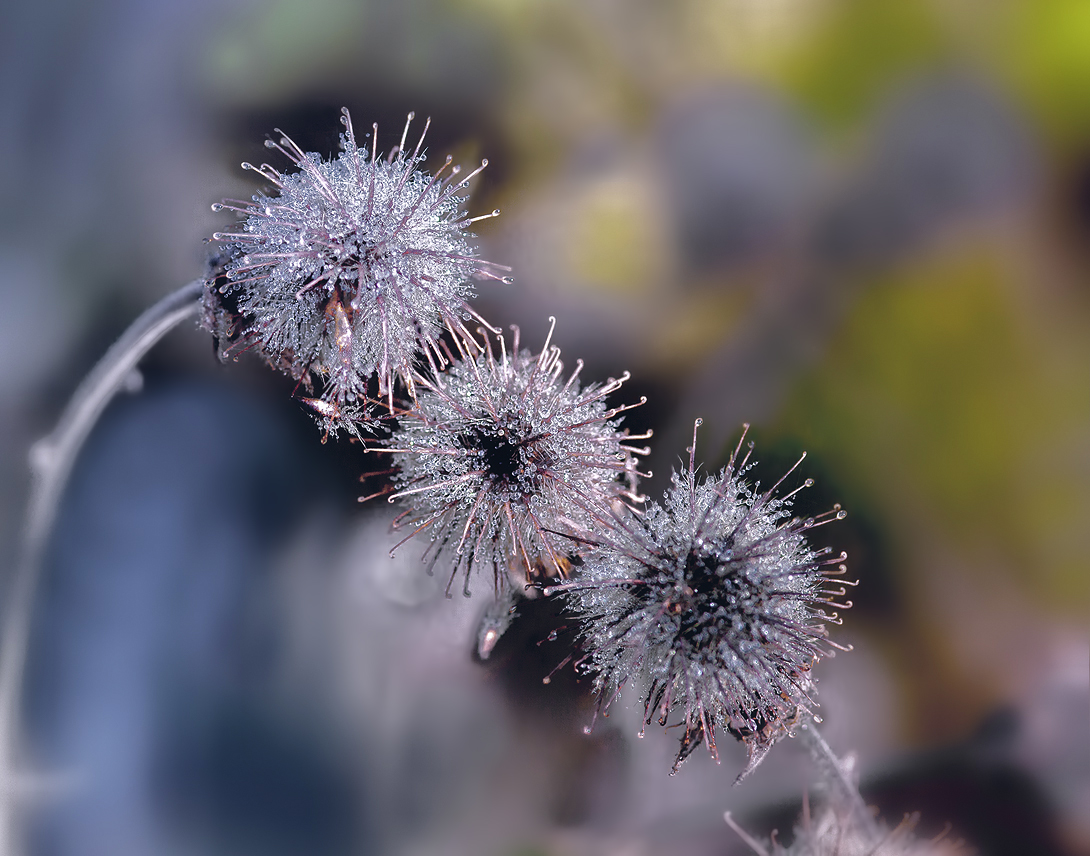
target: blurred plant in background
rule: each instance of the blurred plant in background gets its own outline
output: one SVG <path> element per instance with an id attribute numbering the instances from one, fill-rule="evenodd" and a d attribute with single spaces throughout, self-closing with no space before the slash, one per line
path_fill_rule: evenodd
<path id="1" fill-rule="evenodd" d="M 232 165 L 262 159 L 261 134 L 283 126 L 306 152 L 336 153 L 335 111 L 343 104 L 390 131 L 379 148 L 394 146 L 407 110 L 434 117 L 426 166 L 491 158 L 474 191 L 474 211 L 503 207 L 503 218 L 481 225 L 482 256 L 513 265 L 518 281 L 479 300 L 483 316 L 536 337 L 555 314 L 558 346 L 587 360 L 587 378 L 634 373 L 626 389 L 650 399 L 625 424 L 656 430 L 653 494 L 658 496 L 698 414 L 709 461 L 724 462 L 737 424 L 754 422 L 770 484 L 806 448 L 815 512 L 842 501 L 854 513 L 829 536 L 863 582 L 839 638 L 857 651 L 822 665 L 820 698 L 830 744 L 857 752 L 864 796 L 890 820 L 920 809 L 922 839 L 949 821 L 984 853 L 1078 853 L 1090 850 L 1090 736 L 1087 732 L 1090 566 L 1090 10 L 1081 0 L 682 0 L 670 4 L 536 0 L 194 2 L 59 1 L 0 10 L 0 176 L 8 203 L 0 217 L 0 420 L 0 532 L 5 558 L 15 549 L 30 440 L 45 432 L 83 371 L 141 308 L 202 271 L 206 237 L 222 224 L 207 208 L 225 195 L 246 199 L 257 189 Z M 249 360 L 218 369 L 204 336 L 177 332 L 145 364 L 145 391 L 109 411 L 72 480 L 40 592 L 24 711 L 35 765 L 79 773 L 73 791 L 32 813 L 32 853 L 747 853 L 721 819 L 725 807 L 758 839 L 793 826 L 806 768 L 802 750 L 785 741 L 740 789 L 726 789 L 730 772 L 697 755 L 671 780 L 675 738 L 656 732 L 636 744 L 641 710 L 619 703 L 588 739 L 592 688 L 557 666 L 570 620 L 538 602 L 527 603 L 484 665 L 472 656 L 484 598 L 447 602 L 410 551 L 389 560 L 388 518 L 353 503 L 369 459 L 348 442 L 317 446 L 310 419 L 287 399 L 292 386 Z"/>

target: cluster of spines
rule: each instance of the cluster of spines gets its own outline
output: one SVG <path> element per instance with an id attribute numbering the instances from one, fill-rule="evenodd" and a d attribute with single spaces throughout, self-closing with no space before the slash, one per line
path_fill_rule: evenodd
<path id="1" fill-rule="evenodd" d="M 374 124 L 370 153 L 358 147 L 348 110 L 343 110 L 342 154 L 328 161 L 304 152 L 286 135 L 265 142 L 298 168 L 293 174 L 243 163 L 277 188 L 277 194 L 216 204 L 243 217 L 239 230 L 214 234 L 224 245 L 206 285 L 204 322 L 215 335 L 222 356 L 252 348 L 307 389 L 306 402 L 328 435 L 343 429 L 360 438 L 382 423 L 387 435 L 369 448 L 392 456 L 391 481 L 377 493 L 407 506 L 394 526 L 430 540 L 424 556 L 430 571 L 444 556 L 451 564 L 448 590 L 460 573 L 467 596 L 476 569 L 488 568 L 501 608 L 478 642 L 486 657 L 515 611 L 513 604 L 528 586 L 563 595 L 582 625 L 582 668 L 592 670 L 601 713 L 630 682 L 644 693 L 644 725 L 681 711 L 684 731 L 674 770 L 703 741 L 716 758 L 715 728 L 723 728 L 749 747 L 748 773 L 804 713 L 812 714 L 810 666 L 838 646 L 827 639 L 825 624 L 840 620 L 820 607 L 846 592 L 821 587 L 843 572 L 842 559 L 807 547 L 803 533 L 842 514 L 839 508 L 813 519 L 787 518 L 792 493 L 775 496 L 783 479 L 762 495 L 742 480 L 750 454 L 738 459 L 741 443 L 718 478 L 697 483 L 694 434 L 687 474 L 675 477 L 663 505 L 642 509 L 637 459 L 650 453 L 619 425 L 621 414 L 635 405 L 607 406 L 605 398 L 619 390 L 629 375 L 580 388 L 581 360 L 567 378 L 551 330 L 539 354 L 520 349 L 517 326 L 509 354 L 503 336 L 468 305 L 470 278 L 510 281 L 502 266 L 477 258 L 466 229 L 481 218 L 463 212 L 464 190 L 488 161 L 462 179 L 450 156 L 432 177 L 418 169 L 430 119 L 411 153 L 406 148 L 411 112 L 398 145 L 380 159 Z M 481 322 L 479 341 L 464 322 Z"/>

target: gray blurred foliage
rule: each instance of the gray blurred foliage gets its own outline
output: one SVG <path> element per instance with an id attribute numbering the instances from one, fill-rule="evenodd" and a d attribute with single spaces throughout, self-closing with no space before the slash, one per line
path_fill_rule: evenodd
<path id="1" fill-rule="evenodd" d="M 790 229 L 798 224 L 815 189 L 816 150 L 799 116 L 760 90 L 724 87 L 689 94 L 664 110 L 658 121 L 655 157 L 662 171 L 680 265 L 690 274 L 740 265 L 783 249 Z"/>

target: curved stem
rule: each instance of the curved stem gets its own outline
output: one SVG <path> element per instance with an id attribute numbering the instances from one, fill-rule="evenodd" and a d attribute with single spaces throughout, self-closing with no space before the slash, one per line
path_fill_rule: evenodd
<path id="1" fill-rule="evenodd" d="M 0 639 L 0 856 L 8 856 L 12 847 L 12 805 L 18 789 L 14 767 L 18 735 L 18 706 L 26 656 L 34 594 L 45 548 L 69 474 L 83 444 L 107 405 L 124 385 L 139 361 L 168 331 L 198 312 L 204 283 L 196 280 L 167 296 L 138 317 L 102 357 L 74 393 L 53 431 L 34 445 L 30 451 L 31 488 L 18 557 L 4 609 L 2 635 Z"/>

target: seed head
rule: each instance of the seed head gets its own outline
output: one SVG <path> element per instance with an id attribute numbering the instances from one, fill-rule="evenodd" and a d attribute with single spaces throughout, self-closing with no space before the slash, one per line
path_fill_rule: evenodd
<path id="1" fill-rule="evenodd" d="M 828 548 L 812 550 L 804 535 L 815 526 L 845 516 L 838 506 L 817 518 L 790 517 L 791 499 L 802 487 L 779 497 L 776 492 L 791 471 L 763 494 L 744 480 L 752 447 L 739 459 L 742 440 L 718 476 L 696 479 L 695 430 L 688 471 L 674 477 L 663 506 L 651 504 L 645 515 L 617 516 L 614 526 L 585 557 L 581 577 L 552 588 L 565 594 L 571 612 L 580 618 L 586 668 L 594 672 L 599 712 L 607 708 L 629 681 L 644 692 L 645 726 L 655 719 L 663 726 L 675 710 L 683 716 L 684 731 L 673 771 L 704 740 L 716 761 L 715 727 L 722 728 L 748 746 L 749 758 L 742 779 L 813 704 L 810 669 L 820 656 L 832 655 L 824 624 L 840 620 L 823 608 L 846 591 L 830 579 L 844 572 L 844 554 L 831 559 Z"/>
<path id="2" fill-rule="evenodd" d="M 320 382 L 323 398 L 340 403 L 364 395 L 368 380 L 377 372 L 380 397 L 388 395 L 391 407 L 395 377 L 410 385 L 413 365 L 422 352 L 431 359 L 444 328 L 471 343 L 473 339 L 462 319 L 477 316 L 465 301 L 473 295 L 469 278 L 510 280 L 497 272 L 506 268 L 477 258 L 468 225 L 493 214 L 470 218 L 463 210 L 468 182 L 487 165 L 487 161 L 463 179 L 449 156 L 433 177 L 418 169 L 429 119 L 412 153 L 405 148 L 412 113 L 399 144 L 383 158 L 377 153 L 374 124 L 370 150 L 358 147 L 348 110 L 342 110 L 342 153 L 328 161 L 304 152 L 285 134 L 265 143 L 289 159 L 298 171 L 284 174 L 272 166 L 243 164 L 276 187 L 271 195 L 255 194 L 250 202 L 228 199 L 211 207 L 234 211 L 242 218 L 234 230 L 214 233 L 213 239 L 224 243 L 219 275 L 210 276 L 206 293 L 206 323 L 221 341 L 221 354 L 255 347 L 269 363 L 309 386 L 312 378 Z"/>
<path id="3" fill-rule="evenodd" d="M 396 525 L 410 530 L 406 539 L 423 532 L 433 541 L 425 555 L 432 567 L 444 555 L 452 562 L 451 581 L 462 572 L 466 596 L 474 568 L 489 568 L 498 594 L 514 580 L 525 583 L 539 577 L 566 576 L 577 540 L 605 523 L 615 505 L 642 501 L 635 493 L 636 457 L 650 450 L 629 445 L 631 440 L 648 438 L 650 434 L 634 436 L 618 428 L 620 414 L 636 405 L 606 407 L 605 398 L 620 388 L 629 375 L 581 388 L 578 379 L 583 362 L 566 379 L 558 348 L 550 345 L 552 329 L 539 355 L 519 348 L 519 328 L 513 327 L 512 352 L 508 353 L 503 336 L 497 334 L 498 356 L 488 335 L 476 356 L 463 354 L 446 373 L 417 381 L 416 405 L 398 417 L 398 428 L 377 450 L 391 453 L 397 472 L 390 501 L 401 499 L 408 507 Z"/>
<path id="4" fill-rule="evenodd" d="M 753 838 L 734 821 L 729 811 L 724 814 L 725 820 L 757 856 L 972 856 L 972 851 L 967 848 L 961 840 L 947 837 L 948 829 L 938 836 L 930 839 L 922 839 L 913 834 L 919 819 L 919 813 L 907 815 L 893 830 L 875 822 L 873 829 L 861 823 L 855 813 L 846 807 L 827 805 L 812 820 L 810 816 L 808 803 L 804 802 L 803 816 L 795 830 L 794 842 L 787 848 L 774 838 L 768 847 Z"/>

